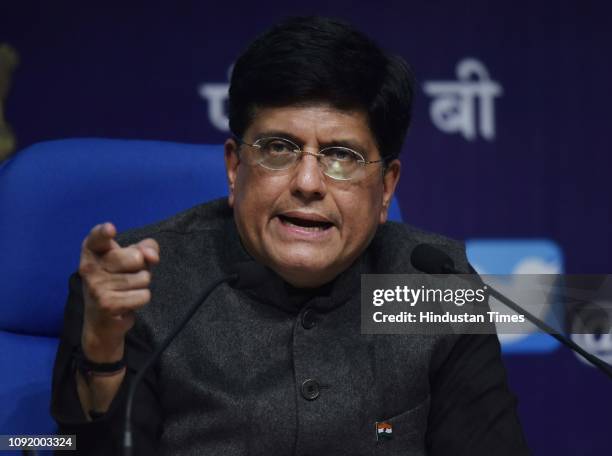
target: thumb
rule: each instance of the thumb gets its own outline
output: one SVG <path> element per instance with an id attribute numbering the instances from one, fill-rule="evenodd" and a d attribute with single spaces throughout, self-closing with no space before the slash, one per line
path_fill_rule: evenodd
<path id="1" fill-rule="evenodd" d="M 158 263 L 160 259 L 160 251 L 159 244 L 155 240 L 151 238 L 147 238 L 139 242 L 136 246 L 142 253 L 144 257 L 149 265 L 153 265 Z"/>

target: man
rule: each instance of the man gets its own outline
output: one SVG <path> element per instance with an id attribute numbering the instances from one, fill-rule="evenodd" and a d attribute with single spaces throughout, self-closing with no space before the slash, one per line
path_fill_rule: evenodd
<path id="1" fill-rule="evenodd" d="M 77 433 L 77 446 L 87 454 L 113 454 L 119 450 L 127 384 L 154 349 L 175 326 L 208 283 L 230 272 L 235 264 L 249 260 L 267 267 L 268 277 L 249 289 L 237 289 L 227 284 L 219 285 L 146 377 L 136 392 L 133 418 L 136 454 L 263 454 L 524 454 L 526 450 L 495 336 L 377 336 L 360 334 L 359 286 L 361 273 L 411 273 L 410 252 L 418 243 L 429 242 L 446 251 L 463 270 L 469 270 L 462 246 L 457 242 L 386 221 L 389 205 L 400 176 L 399 154 L 410 120 L 413 84 L 404 61 L 383 53 L 371 40 L 344 23 L 322 18 L 294 18 L 279 24 L 255 40 L 235 64 L 230 86 L 230 127 L 235 136 L 224 143 L 230 197 L 193 208 L 170 219 L 117 237 L 112 223 L 95 226 L 83 243 L 79 274 L 72 277 L 64 331 L 54 373 L 52 410 L 63 433 Z M 392 438 L 376 439 L 380 422 L 392 430 Z"/>

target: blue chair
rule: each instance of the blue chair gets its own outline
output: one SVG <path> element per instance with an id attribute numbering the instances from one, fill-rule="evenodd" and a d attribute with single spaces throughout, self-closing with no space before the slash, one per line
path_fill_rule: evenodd
<path id="1" fill-rule="evenodd" d="M 222 145 L 193 145 L 154 141 L 91 139 L 71 139 L 40 143 L 25 149 L 0 167 L 0 402 L 0 434 L 52 434 L 56 429 L 49 413 L 51 374 L 63 318 L 63 310 L 67 296 L 68 276 L 77 269 L 81 242 L 94 224 L 112 220 L 120 231 L 154 222 L 201 203 L 227 194 Z M 389 218 L 401 221 L 398 204 L 394 199 Z"/>

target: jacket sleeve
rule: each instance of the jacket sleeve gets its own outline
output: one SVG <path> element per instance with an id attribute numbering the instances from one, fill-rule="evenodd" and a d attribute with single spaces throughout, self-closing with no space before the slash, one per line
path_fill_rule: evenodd
<path id="1" fill-rule="evenodd" d="M 151 350 L 144 338 L 137 335 L 134 330 L 129 331 L 126 337 L 126 359 L 127 369 L 125 378 L 108 411 L 103 415 L 91 421 L 87 420 L 82 410 L 76 387 L 74 352 L 80 343 L 83 320 L 83 300 L 81 282 L 79 274 L 72 274 L 70 281 L 70 291 L 64 314 L 64 325 L 53 370 L 51 409 L 51 413 L 58 425 L 60 434 L 76 434 L 77 454 L 90 455 L 108 455 L 121 454 L 121 448 L 127 390 L 138 369 L 145 361 Z M 137 389 L 134 400 L 132 415 L 132 426 L 135 454 L 155 454 L 157 450 L 162 418 L 161 408 L 158 400 L 156 375 L 154 371 L 149 371 Z"/>

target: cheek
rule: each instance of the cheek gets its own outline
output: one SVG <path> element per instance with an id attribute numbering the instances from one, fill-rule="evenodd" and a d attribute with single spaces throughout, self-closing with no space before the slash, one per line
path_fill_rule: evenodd
<path id="1" fill-rule="evenodd" d="M 372 237 L 380 220 L 380 214 L 382 206 L 382 194 L 378 187 L 366 188 L 362 188 L 344 191 L 337 196 L 338 205 L 340 208 L 343 221 L 342 235 L 347 243 L 347 247 L 355 247 L 354 244 L 360 244 Z"/>
<path id="2" fill-rule="evenodd" d="M 235 209 L 240 217 L 245 221 L 250 221 L 246 224 L 250 231 L 254 230 L 257 225 L 261 225 L 262 221 L 267 221 L 274 206 L 286 185 L 286 177 L 282 175 L 271 175 L 264 169 L 258 167 L 242 166 L 238 171 L 234 193 L 235 203 Z"/>

